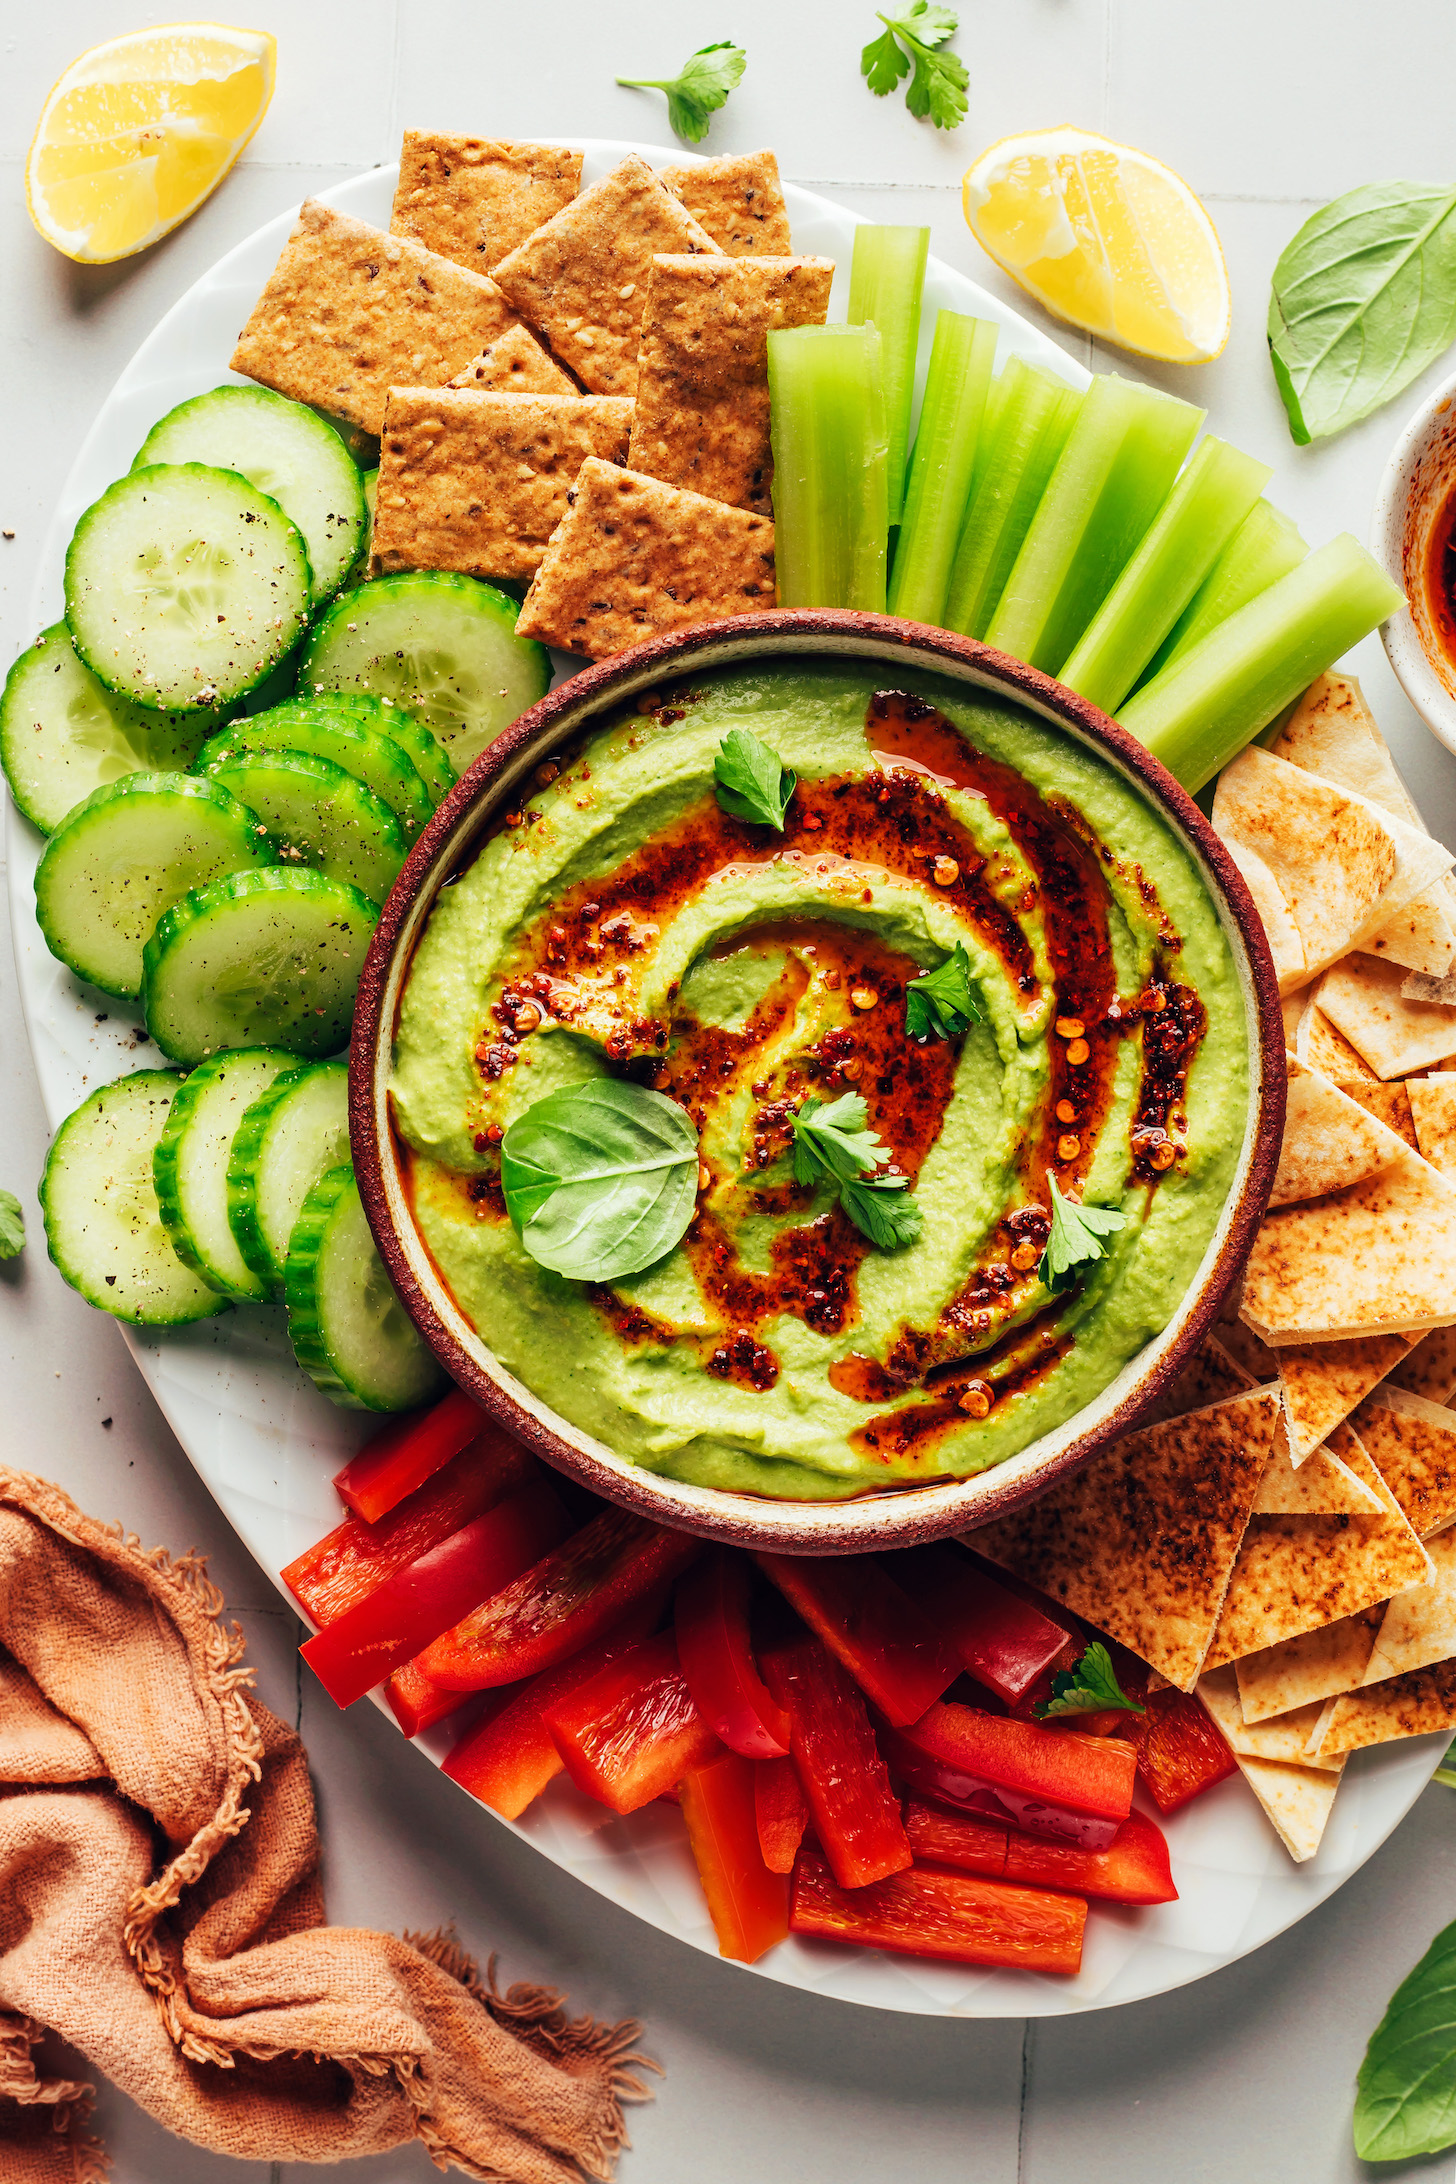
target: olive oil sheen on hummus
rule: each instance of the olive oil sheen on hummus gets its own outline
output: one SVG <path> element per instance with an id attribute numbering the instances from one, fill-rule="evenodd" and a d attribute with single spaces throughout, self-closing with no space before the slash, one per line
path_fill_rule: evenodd
<path id="1" fill-rule="evenodd" d="M 1018 706 L 921 673 L 886 688 L 869 663 L 724 670 L 638 701 L 537 780 L 433 907 L 404 988 L 394 1047 L 391 1103 L 417 1226 L 460 1307 L 502 1363 L 560 1415 L 648 1469 L 702 1485 L 786 1498 L 834 1498 L 973 1473 L 1003 1460 L 1084 1407 L 1173 1316 L 1217 1228 L 1247 1130 L 1249 1061 L 1243 995 L 1216 909 L 1189 854 L 1156 810 L 1098 755 Z M 547 1093 L 605 1073 L 636 1080 L 682 1104 L 700 1133 L 697 1211 L 681 1243 L 650 1269 L 612 1286 L 567 1282 L 528 1257 L 504 1209 L 498 1144 L 509 1123 Z M 794 1111 L 853 1089 L 923 1212 L 919 1238 L 899 1250 L 878 1250 L 845 1218 L 831 1184 L 797 1184 L 790 1155 Z M 714 757 L 729 730 L 747 727 L 799 775 L 782 833 L 728 816 L 714 798 Z M 1054 1295 L 1039 1276 L 1052 1177 L 1065 1195 L 1125 1213 L 1103 1256 Z M 962 944 L 982 1019 L 953 1042 L 906 1033 L 906 985 L 949 959 Z"/>

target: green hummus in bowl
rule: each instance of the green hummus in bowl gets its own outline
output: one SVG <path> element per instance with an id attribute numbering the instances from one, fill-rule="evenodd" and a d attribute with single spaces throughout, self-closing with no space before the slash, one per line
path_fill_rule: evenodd
<path id="1" fill-rule="evenodd" d="M 546 1455 L 610 1497 L 716 1536 L 824 1552 L 906 1541 L 984 1520 L 1137 1420 L 1197 1340 L 1240 1264 L 1278 1152 L 1284 1070 L 1272 971 L 1243 886 L 1191 802 L 1118 728 L 1048 679 L 972 643 L 875 616 L 774 614 L 648 646 L 562 684 L 476 764 L 419 842 L 381 923 L 355 1026 L 354 1146 L 371 1220 L 408 1307 L 451 1371 Z M 653 1089 L 687 1114 L 698 1141 L 695 1199 L 681 1240 L 641 1271 L 609 1281 L 569 1280 L 532 1257 L 502 1190 L 502 1138 L 538 1101 L 605 1077 Z M 877 1186 L 914 1220 L 865 1223 L 829 1168 L 796 1156 L 796 1119 L 835 1109 L 877 1137 Z M 798 778 L 781 827 L 733 815 L 715 792 L 715 760 L 733 730 L 746 730 Z M 916 1005 L 916 983 L 969 1004 Z"/>

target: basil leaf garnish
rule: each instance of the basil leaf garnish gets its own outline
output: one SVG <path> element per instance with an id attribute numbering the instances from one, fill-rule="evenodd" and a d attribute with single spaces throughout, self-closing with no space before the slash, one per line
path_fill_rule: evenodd
<path id="1" fill-rule="evenodd" d="M 684 1108 L 664 1096 L 630 1083 L 604 1078 L 547 1095 L 509 1125 L 501 1145 L 501 1179 L 507 1210 L 526 1250 L 538 1263 L 572 1279 L 609 1283 L 654 1264 L 681 1239 L 692 1217 L 697 1195 L 698 1139 Z"/>
<path id="2" fill-rule="evenodd" d="M 1456 1926 L 1454 1922 L 1439 1933 L 1422 1959 L 1398 1987 L 1368 2045 L 1358 2074 L 1353 2139 L 1357 2156 L 1366 2161 L 1397 2161 L 1434 2153 L 1456 2143 Z"/>
<path id="3" fill-rule="evenodd" d="M 1273 370 L 1296 444 L 1338 433 L 1395 397 L 1456 339 L 1456 191 L 1409 181 L 1364 185 L 1331 202 L 1304 224 L 1282 254 L 1274 270 L 1268 328 Z"/>

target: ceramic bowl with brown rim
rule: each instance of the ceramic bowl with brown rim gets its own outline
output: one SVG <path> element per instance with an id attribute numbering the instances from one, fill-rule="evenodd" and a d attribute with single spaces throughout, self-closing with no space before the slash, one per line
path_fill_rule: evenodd
<path id="1" fill-rule="evenodd" d="M 1148 1415 L 1200 1342 L 1242 1267 L 1267 1202 L 1282 1134 L 1285 1085 L 1282 1024 L 1273 968 L 1256 910 L 1232 861 L 1190 798 L 1143 748 L 1101 712 L 1043 674 L 975 642 L 886 616 L 779 609 L 652 641 L 561 682 L 473 764 L 423 831 L 384 909 L 360 984 L 350 1062 L 353 1157 L 372 1232 L 408 1313 L 449 1373 L 485 1410 L 549 1463 L 608 1499 L 662 1523 L 733 1544 L 782 1552 L 843 1553 L 906 1546 L 967 1529 L 1024 1503 Z M 663 709 L 662 691 L 721 688 L 712 678 L 784 668 L 854 672 L 877 696 L 937 687 L 948 700 L 1002 701 L 1050 725 L 1066 740 L 1068 776 L 1091 753 L 1177 838 L 1214 914 L 1204 921 L 1230 971 L 1220 1006 L 1241 1034 L 1248 1074 L 1230 1073 L 1226 1189 L 1207 1222 L 1207 1239 L 1164 1324 L 1074 1412 L 985 1470 L 950 1478 L 929 1461 L 914 1482 L 867 1486 L 847 1499 L 796 1499 L 681 1480 L 644 1467 L 561 1414 L 492 1352 L 488 1312 L 464 1312 L 420 1230 L 412 1197 L 411 1160 L 396 1135 L 391 1096 L 395 1033 L 414 958 L 442 889 L 468 872 L 487 841 L 512 825 L 584 738 L 647 708 L 659 729 L 684 715 Z M 1122 1125 L 1132 1136 L 1133 1173 L 1154 1193 L 1162 1170 L 1184 1155 L 1176 1134 L 1185 1125 L 1175 1084 L 1156 1118 L 1141 1091 Z M 924 1373 L 914 1395 L 979 1416 L 960 1385 L 977 1386 L 965 1357 Z M 908 773 L 877 753 L 886 770 L 880 804 L 899 794 L 939 809 L 935 767 L 907 759 Z M 853 1088 L 829 1039 L 807 1065 L 824 1100 Z M 1073 1085 L 1054 1073 L 1085 1056 L 1081 1024 L 1061 1019 L 1048 1094 Z M 873 1419 L 888 1387 L 873 1360 L 862 1360 L 870 1384 L 853 1392 Z M 1139 1007 L 1157 1011 L 1184 988 L 1154 992 L 1151 978 Z M 1154 1083 L 1154 1040 L 1145 1025 L 1141 1085 Z M 1011 1232 L 1001 1243 L 1010 1267 L 1031 1263 Z M 1073 1158 L 1049 1121 L 1048 1159 Z M 763 828 L 759 860 L 785 854 Z M 1170 1054 L 1178 1047 L 1170 1017 L 1160 1025 Z M 806 803 L 797 826 L 824 826 Z M 1115 1034 L 1121 1005 L 1114 1000 L 1106 1015 Z M 636 1080 L 653 1082 L 650 1053 Z"/>
<path id="2" fill-rule="evenodd" d="M 1378 492 L 1372 525 L 1371 550 L 1393 581 L 1406 592 L 1407 606 L 1387 619 L 1380 632 L 1390 663 L 1416 711 L 1446 748 L 1456 751 L 1456 529 L 1456 377 L 1438 387 L 1409 420 L 1391 455 Z"/>

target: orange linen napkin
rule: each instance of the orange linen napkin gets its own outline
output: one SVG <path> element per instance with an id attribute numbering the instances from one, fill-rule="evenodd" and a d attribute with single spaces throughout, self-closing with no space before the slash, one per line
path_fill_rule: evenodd
<path id="1" fill-rule="evenodd" d="M 50 2027 L 175 2133 L 209 2148 L 254 2161 L 335 2162 L 421 2139 L 437 2163 L 498 2184 L 572 2184 L 607 2176 L 625 2137 L 621 2100 L 646 2094 L 630 2048 L 639 2028 L 569 2019 L 550 1990 L 515 1986 L 502 1995 L 449 1942 L 325 1926 L 312 1795 L 300 1739 L 248 1695 L 241 1634 L 220 1624 L 221 1599 L 195 1556 L 174 1562 L 87 1518 L 55 1486 L 0 1466 L 0 2172 L 7 2184 L 98 2184 L 106 2159 L 86 2130 L 89 2087 L 40 2075 L 33 2050 Z"/>

